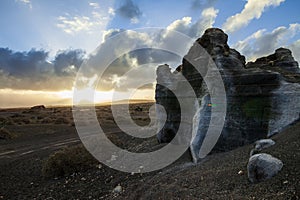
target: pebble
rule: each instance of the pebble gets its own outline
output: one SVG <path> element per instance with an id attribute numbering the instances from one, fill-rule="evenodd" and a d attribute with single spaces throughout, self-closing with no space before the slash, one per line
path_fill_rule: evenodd
<path id="1" fill-rule="evenodd" d="M 240 170 L 238 173 L 238 175 L 244 175 L 244 171 Z"/>
<path id="2" fill-rule="evenodd" d="M 116 186 L 113 190 L 113 193 L 121 193 L 122 191 L 122 187 L 120 185 Z"/>
<path id="3" fill-rule="evenodd" d="M 96 168 L 101 169 L 102 167 L 102 165 L 100 164 L 96 166 L 98 167 Z"/>

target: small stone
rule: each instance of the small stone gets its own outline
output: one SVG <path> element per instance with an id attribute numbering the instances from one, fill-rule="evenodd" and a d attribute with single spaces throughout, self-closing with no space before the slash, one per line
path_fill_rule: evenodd
<path id="1" fill-rule="evenodd" d="M 116 186 L 113 190 L 113 193 L 121 193 L 122 191 L 122 187 L 120 185 Z"/>
<path id="2" fill-rule="evenodd" d="M 240 170 L 238 173 L 238 175 L 244 175 L 244 171 Z"/>
<path id="3" fill-rule="evenodd" d="M 96 168 L 101 169 L 102 167 L 102 165 L 100 164 L 96 166 L 98 167 Z"/>
<path id="4" fill-rule="evenodd" d="M 82 176 L 81 180 L 84 181 L 87 179 L 83 177 Z"/>
<path id="5" fill-rule="evenodd" d="M 287 180 L 283 182 L 283 184 L 287 184 L 289 182 Z"/>
<path id="6" fill-rule="evenodd" d="M 272 139 L 262 139 L 255 142 L 255 149 L 259 151 L 263 150 L 264 149 L 268 148 L 276 144 L 275 143 Z"/>
<path id="7" fill-rule="evenodd" d="M 143 170 L 144 166 L 140 166 L 138 170 L 138 171 L 140 174 Z"/>

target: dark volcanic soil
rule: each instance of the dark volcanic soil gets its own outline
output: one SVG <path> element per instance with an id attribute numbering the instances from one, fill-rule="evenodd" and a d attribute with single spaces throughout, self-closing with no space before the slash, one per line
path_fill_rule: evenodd
<path id="1" fill-rule="evenodd" d="M 141 174 L 132 174 L 120 172 L 97 164 L 85 168 L 78 172 L 61 177 L 53 178 L 44 178 L 41 171 L 43 164 L 52 153 L 63 147 L 80 143 L 74 125 L 55 122 L 55 117 L 51 118 L 45 123 L 41 123 L 44 118 L 31 118 L 30 122 L 20 119 L 38 114 L 22 113 L 26 116 L 11 117 L 11 111 L 2 111 L 1 115 L 11 119 L 10 123 L 6 128 L 18 136 L 13 140 L 0 140 L 0 199 L 300 199 L 300 193 L 300 123 L 295 124 L 274 137 L 276 145 L 264 151 L 282 160 L 284 164 L 282 171 L 272 179 L 258 184 L 252 184 L 248 181 L 246 167 L 252 145 L 242 147 L 229 152 L 210 155 L 196 165 L 192 164 L 188 153 L 182 156 L 179 160 L 168 167 L 156 172 Z M 118 137 L 123 146 L 137 145 L 139 141 L 135 140 L 123 141 L 124 135 L 107 125 L 107 130 L 112 130 L 114 137 Z M 72 122 L 70 111 L 60 111 L 52 115 L 57 117 L 61 116 Z M 153 145 L 157 147 L 155 138 L 143 144 L 146 148 L 153 149 Z M 121 194 L 112 192 L 117 185 L 121 185 L 122 189 Z M 48 111 L 42 111 L 40 115 L 49 115 Z M 148 121 L 140 115 L 138 120 Z M 244 171 L 243 175 L 237 174 L 240 170 Z M 109 115 L 104 115 L 106 120 L 109 120 Z M 21 113 L 25 110 L 13 111 Z"/>

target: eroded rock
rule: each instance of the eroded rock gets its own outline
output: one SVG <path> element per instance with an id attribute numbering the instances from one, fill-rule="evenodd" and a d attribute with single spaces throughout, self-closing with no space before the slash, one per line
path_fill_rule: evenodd
<path id="1" fill-rule="evenodd" d="M 243 145 L 252 143 L 260 139 L 266 138 L 280 131 L 285 127 L 299 119 L 300 109 L 300 74 L 298 64 L 294 59 L 290 50 L 281 48 L 276 50 L 274 54 L 257 60 L 258 61 L 246 64 L 244 56 L 234 49 L 230 48 L 227 43 L 228 37 L 221 29 L 212 28 L 206 30 L 203 36 L 197 40 L 184 57 L 180 66 L 172 73 L 170 67 L 167 65 L 160 66 L 157 70 L 157 81 L 155 98 L 157 104 L 164 106 L 166 113 L 166 121 L 158 135 L 159 142 L 170 142 L 175 136 L 178 130 L 183 111 L 180 108 L 177 96 L 168 89 L 160 85 L 160 83 L 166 84 L 169 88 L 174 89 L 180 97 L 185 96 L 188 100 L 189 93 L 182 88 L 182 80 L 178 79 L 180 74 L 186 79 L 194 91 L 197 98 L 194 102 L 186 100 L 189 104 L 194 105 L 190 111 L 184 111 L 186 115 L 191 117 L 183 117 L 188 121 L 186 131 L 196 134 L 190 142 L 193 159 L 196 163 L 199 159 L 199 154 L 203 141 L 203 137 L 206 137 L 208 122 L 213 119 L 215 125 L 221 120 L 225 120 L 221 135 L 214 147 L 213 151 L 227 151 Z M 209 64 L 210 60 L 214 62 L 222 77 L 226 93 L 227 102 L 219 102 L 215 106 L 209 101 L 210 95 L 207 88 L 212 88 L 213 92 L 218 93 L 218 86 L 214 85 L 214 81 L 216 72 L 212 71 Z M 218 113 L 212 116 L 211 110 L 208 105 L 219 107 L 227 106 L 227 111 L 226 118 L 218 117 Z M 158 108 L 157 115 L 158 121 L 160 121 L 160 113 Z M 206 51 L 201 50 L 200 44 Z M 204 83 L 204 78 L 209 81 Z M 206 100 L 202 99 L 207 96 Z M 207 52 L 210 57 L 208 59 Z"/>

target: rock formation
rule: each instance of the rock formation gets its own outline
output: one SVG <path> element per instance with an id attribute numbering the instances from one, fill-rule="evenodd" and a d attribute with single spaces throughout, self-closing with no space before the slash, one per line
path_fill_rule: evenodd
<path id="1" fill-rule="evenodd" d="M 212 107 L 218 107 L 227 106 L 227 113 L 225 119 L 225 123 L 217 143 L 214 147 L 213 151 L 227 151 L 246 144 L 252 143 L 259 139 L 266 138 L 276 133 L 294 121 L 299 119 L 300 109 L 300 73 L 298 64 L 294 59 L 290 50 L 282 48 L 277 49 L 274 54 L 257 60 L 246 65 L 245 57 L 235 50 L 230 48 L 227 43 L 228 37 L 221 29 L 212 28 L 206 30 L 203 36 L 197 40 L 183 59 L 182 64 L 172 73 L 168 65 L 159 66 L 157 70 L 157 81 L 155 98 L 157 104 L 162 105 L 167 113 L 166 122 L 161 120 L 165 120 L 165 116 L 161 113 L 161 109 L 157 109 L 157 114 L 159 129 L 158 138 L 159 142 L 170 142 L 175 136 L 182 121 L 182 111 L 189 117 L 185 117 L 186 131 L 195 134 L 190 142 L 190 147 L 194 162 L 196 162 L 200 159 L 199 152 L 206 134 L 209 124 L 212 119 L 215 121 L 221 120 L 217 116 L 212 116 Z M 203 80 L 209 76 L 212 85 L 214 82 L 214 72 L 210 71 L 209 59 L 205 58 L 204 53 L 198 49 L 199 44 L 203 47 L 210 56 L 222 77 L 226 93 L 226 97 L 227 101 L 216 105 L 211 104 L 211 95 L 208 91 L 208 88 L 216 88 L 219 86 L 209 85 Z M 183 82 L 179 77 L 181 74 L 189 83 L 193 89 L 197 97 L 196 101 L 187 102 L 195 106 L 187 112 L 182 110 L 178 101 L 178 96 L 184 96 L 188 99 L 187 91 L 179 91 Z M 175 88 L 177 95 L 172 92 L 172 88 Z M 195 68 L 200 69 L 200 73 Z"/>
<path id="2" fill-rule="evenodd" d="M 37 105 L 32 107 L 31 106 L 30 110 L 43 110 L 47 108 L 43 105 Z"/>

